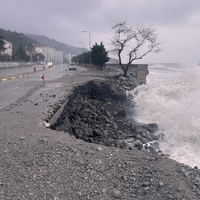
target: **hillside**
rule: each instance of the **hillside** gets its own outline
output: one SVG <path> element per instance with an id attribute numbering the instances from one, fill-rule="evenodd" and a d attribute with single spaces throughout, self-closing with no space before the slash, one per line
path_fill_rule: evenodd
<path id="1" fill-rule="evenodd" d="M 29 48 L 30 44 L 42 44 L 50 46 L 55 48 L 66 53 L 66 54 L 77 55 L 82 53 L 83 51 L 83 49 L 78 47 L 76 47 L 66 44 L 59 42 L 53 39 L 51 39 L 45 36 L 39 35 L 29 34 L 19 33 L 15 31 L 6 30 L 1 28 L 0 29 L 0 33 L 3 37 L 6 40 L 12 43 L 13 47 L 13 53 L 17 51 L 19 41 L 20 46 L 25 47 L 25 46 Z M 87 49 L 84 49 L 84 51 L 87 51 Z"/>
<path id="2" fill-rule="evenodd" d="M 57 41 L 53 39 L 51 39 L 45 36 L 39 35 L 30 34 L 26 34 L 27 36 L 36 40 L 40 43 L 53 47 L 59 50 L 67 53 L 68 54 L 76 55 L 77 54 L 81 54 L 83 51 L 83 49 L 78 47 L 76 47 L 63 43 Z M 85 50 L 86 52 L 86 49 Z"/>
<path id="3" fill-rule="evenodd" d="M 16 52 L 19 45 L 23 47 L 29 47 L 31 43 L 32 44 L 36 44 L 39 42 L 34 39 L 29 37 L 22 33 L 19 33 L 15 31 L 5 30 L 1 28 L 0 29 L 0 33 L 3 37 L 6 40 L 12 43 L 13 55 Z"/>

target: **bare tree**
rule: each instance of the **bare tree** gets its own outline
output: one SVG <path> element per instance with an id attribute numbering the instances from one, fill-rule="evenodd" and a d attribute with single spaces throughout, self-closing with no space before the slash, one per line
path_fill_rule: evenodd
<path id="1" fill-rule="evenodd" d="M 128 26 L 126 22 L 117 22 L 112 28 L 114 35 L 111 41 L 111 43 L 113 47 L 112 51 L 117 54 L 117 55 L 119 59 L 119 64 L 121 67 L 123 71 L 123 76 L 127 76 L 129 67 L 134 60 L 141 59 L 148 54 L 152 52 L 156 53 L 160 51 L 159 47 L 160 43 L 157 42 L 157 37 L 155 29 L 154 29 L 150 27 L 138 27 L 138 26 L 134 28 Z M 123 62 L 125 59 L 125 65 Z"/>

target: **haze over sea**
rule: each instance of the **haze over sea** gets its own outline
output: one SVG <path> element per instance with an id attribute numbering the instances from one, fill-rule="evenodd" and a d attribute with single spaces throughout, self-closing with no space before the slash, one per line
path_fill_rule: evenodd
<path id="1" fill-rule="evenodd" d="M 169 154 L 171 158 L 180 162 L 191 166 L 192 167 L 196 166 L 200 168 L 200 64 L 172 63 L 168 63 L 166 64 L 149 64 L 149 74 L 147 77 L 147 85 L 141 85 L 131 92 L 134 96 L 135 110 L 135 117 L 138 122 L 147 123 L 151 123 L 153 122 L 158 124 L 159 129 L 158 133 L 164 133 L 165 137 L 164 140 L 159 145 L 164 154 Z"/>

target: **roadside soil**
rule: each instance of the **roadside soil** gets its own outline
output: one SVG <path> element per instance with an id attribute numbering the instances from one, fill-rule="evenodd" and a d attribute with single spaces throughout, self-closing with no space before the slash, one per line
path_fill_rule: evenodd
<path id="1" fill-rule="evenodd" d="M 71 135 L 66 132 L 53 130 L 45 127 L 44 120 L 58 109 L 73 93 L 74 86 L 82 85 L 90 80 L 105 80 L 108 75 L 113 75 L 118 73 L 118 71 L 99 71 L 91 70 L 78 73 L 73 77 L 64 77 L 58 80 L 54 83 L 50 82 L 46 82 L 46 87 L 39 87 L 31 91 L 26 95 L 4 109 L 0 110 L 0 176 L 0 199 L 5 200 L 25 200 L 29 199 L 36 200 L 66 200 L 70 199 L 77 200 L 113 200 L 111 199 L 138 200 L 182 199 L 195 200 L 200 199 L 200 170 L 197 168 L 191 168 L 161 155 L 135 149 L 123 149 L 112 146 L 108 146 L 86 142 Z"/>

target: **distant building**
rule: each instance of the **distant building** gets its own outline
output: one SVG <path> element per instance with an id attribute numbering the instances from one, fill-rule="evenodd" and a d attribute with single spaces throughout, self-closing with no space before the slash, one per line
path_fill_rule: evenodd
<path id="1" fill-rule="evenodd" d="M 52 62 L 52 51 L 53 51 L 51 47 L 49 46 L 48 46 L 41 44 L 36 44 L 35 47 L 35 51 L 36 53 L 40 53 L 44 55 L 45 59 L 44 61 L 47 62 Z"/>
<path id="2" fill-rule="evenodd" d="M 38 44 L 36 45 L 35 46 L 35 51 L 36 53 L 40 53 L 44 55 L 45 59 L 44 61 L 47 62 L 52 62 L 56 64 L 64 63 L 63 62 L 64 58 L 64 54 L 63 52 L 49 46 L 47 46 L 42 44 Z"/>
<path id="3" fill-rule="evenodd" d="M 12 57 L 12 43 L 8 41 L 4 40 L 5 44 L 5 46 L 4 44 L 5 49 L 2 53 L 1 51 L 1 60 L 10 60 Z"/>
<path id="4" fill-rule="evenodd" d="M 38 53 L 42 53 L 42 46 L 40 44 L 36 44 L 34 45 L 35 49 L 35 52 Z"/>
<path id="5" fill-rule="evenodd" d="M 52 62 L 53 58 L 53 49 L 49 46 L 43 46 L 42 50 L 42 54 L 45 56 L 45 60 L 43 61 L 48 62 Z"/>
<path id="6" fill-rule="evenodd" d="M 53 49 L 53 61 L 55 64 L 59 64 L 63 63 L 64 57 L 64 53 L 63 52 L 56 49 Z"/>

